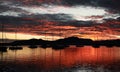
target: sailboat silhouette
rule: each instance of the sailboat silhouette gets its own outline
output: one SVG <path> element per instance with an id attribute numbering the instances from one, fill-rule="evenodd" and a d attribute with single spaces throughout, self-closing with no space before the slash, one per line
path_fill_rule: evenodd
<path id="1" fill-rule="evenodd" d="M 2 45 L 0 45 L 0 52 L 7 52 L 7 47 Z M 3 35 L 4 28 L 3 23 L 1 27 L 2 27 L 2 42 L 4 42 L 4 38 L 3 40 L 4 36 L 4 33 Z"/>
<path id="2" fill-rule="evenodd" d="M 15 45 L 8 48 L 11 50 L 19 50 L 23 49 L 21 46 Z M 15 37 L 16 41 L 17 39 L 17 24 L 16 26 Z"/>

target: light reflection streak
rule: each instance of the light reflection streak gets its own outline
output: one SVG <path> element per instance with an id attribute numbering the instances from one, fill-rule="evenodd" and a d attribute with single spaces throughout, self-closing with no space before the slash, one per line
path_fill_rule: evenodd
<path id="1" fill-rule="evenodd" d="M 23 50 L 19 50 L 15 52 L 16 51 L 11 51 L 10 49 L 7 53 L 3 54 L 2 59 L 0 59 L 1 60 L 9 62 L 14 61 L 14 60 L 18 62 L 16 63 L 24 64 L 25 61 L 27 63 L 32 62 L 39 66 L 40 65 L 41 67 L 41 63 L 43 68 L 45 67 L 46 68 L 58 67 L 58 68 L 63 66 L 64 67 L 70 67 L 76 65 L 93 64 L 93 65 L 95 64 L 102 65 L 107 64 L 111 64 L 115 62 L 119 62 L 120 60 L 120 48 L 115 47 L 111 48 L 103 47 L 98 48 L 94 48 L 87 46 L 78 48 L 72 47 L 74 46 L 65 49 L 63 50 L 54 50 L 50 48 L 44 49 L 40 48 L 34 49 L 33 50 L 28 48 L 27 45 L 26 47 L 25 45 Z"/>

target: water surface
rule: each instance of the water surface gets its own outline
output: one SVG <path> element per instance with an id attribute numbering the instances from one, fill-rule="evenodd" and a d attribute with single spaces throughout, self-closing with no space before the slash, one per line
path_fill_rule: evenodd
<path id="1" fill-rule="evenodd" d="M 7 52 L 1 52 L 0 55 L 0 67 L 2 71 L 11 72 L 120 72 L 120 48 L 118 47 L 107 48 L 107 47 L 94 48 L 90 46 L 79 47 L 71 46 L 67 48 L 60 50 L 55 50 L 51 48 L 47 48 L 45 49 L 40 47 L 33 49 L 32 49 L 27 46 L 23 46 L 23 49 L 21 50 L 9 50 L 8 48 Z"/>

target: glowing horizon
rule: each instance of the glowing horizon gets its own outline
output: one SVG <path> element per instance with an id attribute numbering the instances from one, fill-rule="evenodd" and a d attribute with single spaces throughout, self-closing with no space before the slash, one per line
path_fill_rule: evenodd
<path id="1" fill-rule="evenodd" d="M 5 39 L 18 40 L 22 40 L 35 39 L 40 39 L 52 41 L 59 39 L 63 38 L 62 39 L 66 37 L 60 37 L 62 36 L 58 37 L 60 36 L 51 36 L 37 35 L 28 34 L 20 33 L 12 33 L 4 32 L 0 32 L 0 39 Z M 115 35 L 111 35 L 109 36 L 111 37 L 107 36 L 93 35 L 95 34 L 91 35 L 87 36 L 89 35 L 72 35 L 75 37 L 87 39 L 96 40 L 105 40 L 110 39 L 108 40 L 113 39 L 120 39 L 120 36 Z"/>
<path id="2" fill-rule="evenodd" d="M 55 40 L 60 38 L 62 37 L 52 36 L 44 36 L 40 35 L 42 36 L 38 35 L 27 34 L 21 33 L 16 33 L 18 34 L 14 33 L 2 32 L 0 32 L 0 39 L 10 39 L 17 40 L 21 40 L 34 39 L 34 38 L 37 39 L 50 40 Z M 3 36 L 3 37 L 2 38 L 2 36 Z"/>

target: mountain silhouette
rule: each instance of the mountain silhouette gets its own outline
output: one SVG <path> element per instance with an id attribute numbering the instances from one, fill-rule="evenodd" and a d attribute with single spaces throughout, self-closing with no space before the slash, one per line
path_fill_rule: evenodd
<path id="1" fill-rule="evenodd" d="M 120 43 L 119 45 L 120 41 L 120 39 L 110 40 L 104 40 L 94 41 L 90 39 L 86 39 L 74 37 L 67 37 L 69 38 L 60 39 L 53 41 L 49 41 L 40 39 L 36 39 L 24 40 L 19 40 L 9 43 L 1 43 L 0 46 L 16 46 L 29 45 L 31 48 L 32 46 L 35 47 L 35 45 L 39 45 L 43 48 L 51 47 L 55 49 L 62 49 L 69 46 L 69 45 L 82 46 L 92 46 L 96 48 L 99 48 L 101 46 L 105 46 L 109 47 L 116 46 L 120 47 Z"/>

